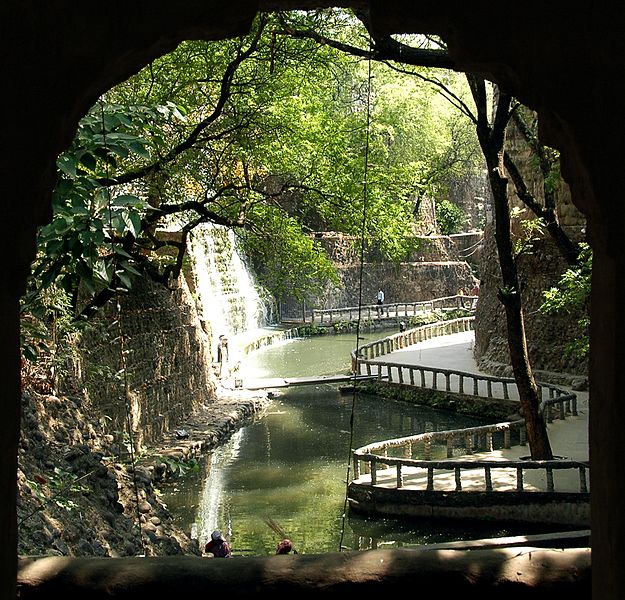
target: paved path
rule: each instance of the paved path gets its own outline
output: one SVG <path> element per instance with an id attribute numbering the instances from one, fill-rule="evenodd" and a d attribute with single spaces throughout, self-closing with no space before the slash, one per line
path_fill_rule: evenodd
<path id="1" fill-rule="evenodd" d="M 473 356 L 474 331 L 460 333 L 437 337 L 385 355 L 378 360 L 405 364 L 445 368 L 472 373 L 481 373 Z M 588 393 L 576 391 L 578 402 L 578 417 L 567 416 L 566 420 L 555 420 L 547 425 L 550 442 L 554 454 L 573 460 L 588 461 L 588 414 L 589 410 Z M 503 449 L 488 453 L 478 453 L 471 455 L 470 459 L 513 460 L 529 454 L 529 448 L 525 446 L 516 446 L 509 449 Z M 563 473 L 554 477 L 556 488 L 562 491 L 579 491 L 579 479 L 574 470 L 567 474 Z M 532 480 L 532 474 L 528 472 L 526 479 L 527 483 L 542 488 L 542 482 Z M 448 484 L 453 490 L 453 473 Z M 483 480 L 483 473 L 478 477 Z"/>

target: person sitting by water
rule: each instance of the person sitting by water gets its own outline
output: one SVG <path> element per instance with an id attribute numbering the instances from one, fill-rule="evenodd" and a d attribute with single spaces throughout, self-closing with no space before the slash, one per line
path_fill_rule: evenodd
<path id="1" fill-rule="evenodd" d="M 219 530 L 216 530 L 211 533 L 211 538 L 205 546 L 205 553 L 212 553 L 214 557 L 228 558 L 232 557 L 230 545 L 228 543 L 223 537 Z"/>
<path id="2" fill-rule="evenodd" d="M 276 553 L 277 555 L 284 554 L 289 554 L 292 550 L 297 555 L 297 551 L 293 548 L 293 544 L 290 540 L 285 538 L 285 539 L 281 540 L 277 546 Z"/>

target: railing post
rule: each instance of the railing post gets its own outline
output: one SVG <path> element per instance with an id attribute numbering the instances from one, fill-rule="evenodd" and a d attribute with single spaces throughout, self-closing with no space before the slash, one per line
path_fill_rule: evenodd
<path id="1" fill-rule="evenodd" d="M 377 462 L 375 459 L 371 459 L 370 462 L 371 474 L 370 472 L 371 478 L 371 485 L 376 485 L 377 483 Z"/>
<path id="2" fill-rule="evenodd" d="M 432 444 L 431 439 L 426 439 L 424 443 L 424 460 L 431 460 L 431 448 Z"/>
<path id="3" fill-rule="evenodd" d="M 432 467 L 428 467 L 427 471 L 427 491 L 433 491 L 434 489 L 434 476 L 433 469 Z"/>
<path id="4" fill-rule="evenodd" d="M 353 478 L 351 479 L 358 479 L 360 476 L 360 462 L 358 459 L 357 455 L 355 453 L 352 455 L 353 465 Z"/>
<path id="5" fill-rule="evenodd" d="M 408 459 L 412 458 L 412 444 L 413 443 L 409 442 L 404 445 L 404 458 L 408 458 Z"/>
<path id="6" fill-rule="evenodd" d="M 547 492 L 554 492 L 554 488 L 553 469 L 549 467 L 546 468 Z"/>
<path id="7" fill-rule="evenodd" d="M 506 449 L 510 449 L 511 447 L 511 434 L 510 429 L 505 429 L 504 432 L 504 448 Z"/>
<path id="8" fill-rule="evenodd" d="M 523 470 L 521 467 L 517 467 L 517 491 L 522 493 L 523 489 Z"/>
<path id="9" fill-rule="evenodd" d="M 396 468 L 396 486 L 398 489 L 403 487 L 402 467 L 402 463 L 397 463 Z"/>
<path id="10" fill-rule="evenodd" d="M 485 466 L 485 483 L 486 491 L 488 492 L 492 492 L 493 490 L 492 484 L 491 469 L 489 466 Z"/>
<path id="11" fill-rule="evenodd" d="M 487 452 L 492 452 L 493 450 L 493 436 L 492 432 L 487 432 L 485 438 L 486 436 L 485 443 L 485 448 Z"/>
<path id="12" fill-rule="evenodd" d="M 580 491 L 587 494 L 588 490 L 586 476 L 586 470 L 584 466 L 580 466 L 579 469 L 580 487 Z"/>
<path id="13" fill-rule="evenodd" d="M 454 468 L 455 476 L 455 482 L 456 486 L 455 491 L 461 491 L 462 489 L 461 476 L 461 471 L 460 467 L 456 467 Z"/>

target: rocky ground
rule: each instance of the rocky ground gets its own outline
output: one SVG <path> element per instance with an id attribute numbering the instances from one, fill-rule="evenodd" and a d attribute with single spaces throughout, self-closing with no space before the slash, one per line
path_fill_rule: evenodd
<path id="1" fill-rule="evenodd" d="M 171 465 L 209 451 L 224 441 L 246 421 L 263 410 L 269 400 L 265 397 L 238 391 L 221 390 L 217 399 L 170 434 L 158 447 L 151 448 L 137 460 L 134 471 L 130 461 L 121 460 L 111 437 L 90 417 L 93 413 L 85 401 L 77 397 L 60 397 L 47 393 L 24 391 L 22 429 L 18 460 L 18 555 L 24 556 L 57 554 L 71 556 L 159 556 L 183 554 L 200 555 L 199 543 L 177 528 L 156 490 L 155 483 L 172 475 Z"/>

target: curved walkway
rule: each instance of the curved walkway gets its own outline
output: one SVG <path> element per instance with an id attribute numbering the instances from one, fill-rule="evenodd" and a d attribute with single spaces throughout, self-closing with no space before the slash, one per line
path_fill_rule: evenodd
<path id="1" fill-rule="evenodd" d="M 373 443 L 353 451 L 353 479 L 350 485 L 350 507 L 360 512 L 425 516 L 528 519 L 529 514 L 523 507 L 529 504 L 542 505 L 543 511 L 535 519 L 586 526 L 589 521 L 588 440 L 588 393 L 543 383 L 539 385 L 543 404 L 551 403 L 558 418 L 547 418 L 547 428 L 555 461 L 528 461 L 529 449 L 525 442 L 523 420 L 452 432 L 435 432 Z M 517 388 L 510 379 L 492 377 L 480 371 L 473 357 L 474 334 L 468 319 L 459 319 L 445 326 L 458 333 L 439 335 L 442 330 L 418 332 L 418 338 L 429 337 L 417 342 L 413 331 L 396 334 L 361 349 L 356 367 L 360 374 L 373 374 L 392 383 L 512 401 L 518 400 Z M 493 436 L 503 434 L 505 439 L 500 448 L 493 448 Z M 514 425 L 521 435 L 516 445 L 510 443 Z M 447 457 L 431 459 L 433 455 L 444 455 L 444 443 L 447 447 Z M 462 447 L 459 455 L 455 447 L 459 439 Z M 421 459 L 412 459 L 414 451 Z"/>
<path id="2" fill-rule="evenodd" d="M 472 373 L 479 375 L 488 375 L 479 369 L 473 354 L 474 340 L 474 330 L 436 337 L 387 354 L 379 362 L 393 362 L 398 364 L 439 368 Z M 556 419 L 546 425 L 554 454 L 576 460 L 587 461 L 589 457 L 588 434 L 588 419 L 589 413 L 588 392 L 574 391 L 577 398 L 577 416 L 569 416 L 564 420 Z M 502 458 L 515 459 L 528 453 L 527 446 L 516 446 L 511 448 L 494 451 L 496 455 Z M 574 393 L 570 388 L 560 385 L 558 387 Z M 511 389 L 510 398 L 518 396 Z"/>

